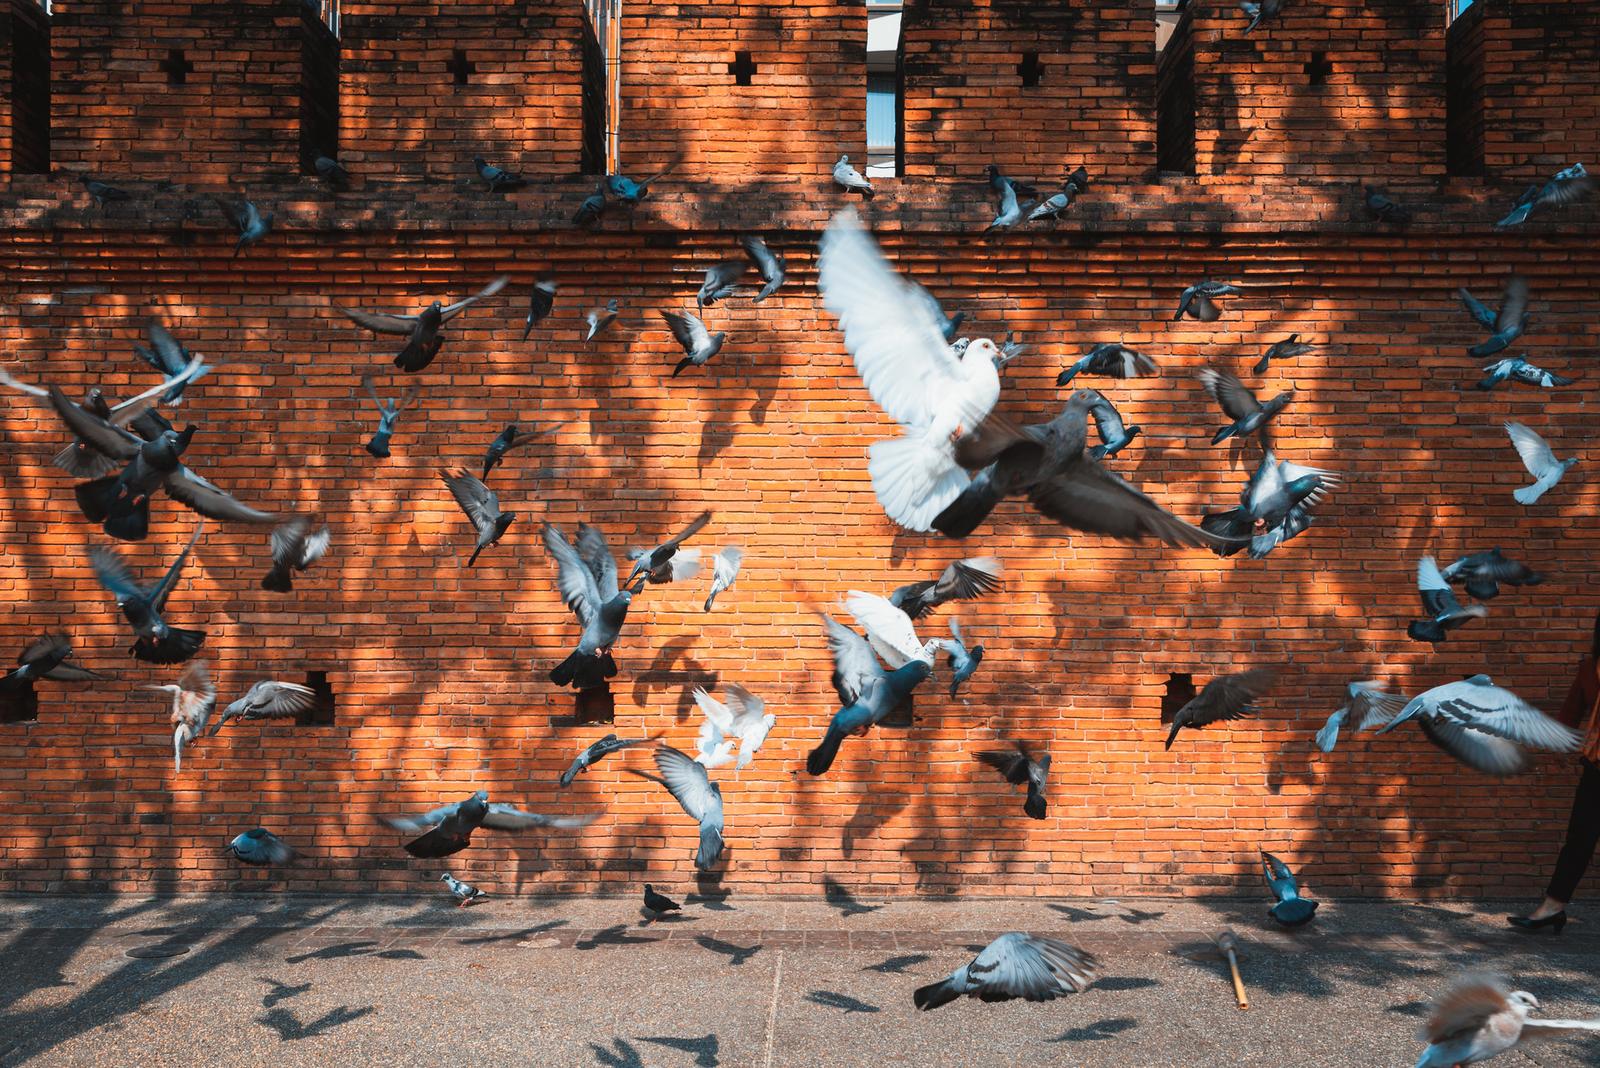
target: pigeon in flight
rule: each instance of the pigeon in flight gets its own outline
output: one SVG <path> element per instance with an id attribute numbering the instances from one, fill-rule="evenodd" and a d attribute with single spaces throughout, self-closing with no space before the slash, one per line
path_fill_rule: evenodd
<path id="1" fill-rule="evenodd" d="M 1468 725 L 1463 719 L 1429 715 L 1416 715 L 1411 718 L 1430 742 L 1463 764 L 1484 773 L 1504 777 L 1527 771 L 1530 761 L 1524 750 L 1514 742 Z M 1332 715 L 1316 737 L 1318 747 L 1328 753 L 1335 747 L 1340 729 L 1348 719 L 1359 717 L 1359 730 L 1385 728 L 1409 703 L 1405 696 L 1387 692 L 1379 682 L 1350 683 L 1348 702 Z"/>
<path id="2" fill-rule="evenodd" d="M 827 629 L 830 650 L 834 663 L 832 681 L 842 707 L 832 718 L 822 741 L 808 756 L 807 772 L 816 777 L 829 771 L 844 737 L 852 733 L 863 733 L 889 715 L 932 671 L 931 655 L 925 658 L 919 646 L 914 657 L 895 657 L 893 670 L 887 671 L 880 665 L 872 642 L 823 613 L 819 613 Z M 886 602 L 882 603 L 891 612 L 899 612 Z M 910 628 L 910 620 L 906 619 L 904 628 Z M 915 645 L 914 630 L 910 641 Z"/>
<path id="3" fill-rule="evenodd" d="M 351 180 L 351 175 L 336 159 L 323 155 L 318 155 L 313 162 L 314 169 L 321 180 L 336 191 L 342 191 L 348 188 Z"/>
<path id="4" fill-rule="evenodd" d="M 314 528 L 309 517 L 295 517 L 273 529 L 271 540 L 273 565 L 261 581 L 261 589 L 276 592 L 289 592 L 292 588 L 292 572 L 303 572 L 326 554 L 331 542 L 331 535 L 325 523 Z"/>
<path id="5" fill-rule="evenodd" d="M 440 881 L 444 882 L 457 903 L 457 907 L 464 907 L 477 900 L 487 896 L 483 891 L 454 877 L 450 873 L 445 873 L 440 876 Z"/>
<path id="6" fill-rule="evenodd" d="M 1264 404 L 1260 403 L 1252 392 L 1231 372 L 1207 367 L 1198 373 L 1204 387 L 1233 422 L 1217 431 L 1212 440 L 1213 445 L 1235 436 L 1242 438 L 1255 432 L 1263 449 L 1271 450 L 1269 422 L 1293 399 L 1294 389 L 1279 394 Z"/>
<path id="7" fill-rule="evenodd" d="M 1526 469 L 1536 480 L 1533 485 L 1516 489 L 1513 493 L 1513 498 L 1523 505 L 1532 505 L 1560 480 L 1567 470 L 1579 462 L 1575 457 L 1558 461 L 1547 443 L 1539 434 L 1520 423 L 1508 421 L 1504 426 Z"/>
<path id="8" fill-rule="evenodd" d="M 761 303 L 781 287 L 786 277 L 786 262 L 783 252 L 772 252 L 761 237 L 756 235 L 747 235 L 740 238 L 740 244 L 763 280 L 763 286 L 753 300 L 754 303 Z"/>
<path id="9" fill-rule="evenodd" d="M 516 517 L 516 513 L 501 511 L 497 495 L 479 479 L 462 470 L 458 470 L 453 474 L 447 471 L 441 472 L 441 478 L 475 529 L 477 534 L 474 551 L 466 562 L 470 568 L 484 549 L 497 543 Z"/>
<path id="10" fill-rule="evenodd" d="M 1488 676 L 1482 674 L 1433 688 L 1412 699 L 1376 733 L 1384 734 L 1413 719 L 1425 728 L 1429 726 L 1460 729 L 1499 739 L 1517 746 L 1560 752 L 1574 752 L 1582 744 L 1582 735 L 1542 712 L 1510 691 L 1494 685 Z M 1473 764 L 1478 769 L 1494 772 L 1495 768 Z"/>
<path id="11" fill-rule="evenodd" d="M 641 553 L 634 560 L 633 566 L 622 586 L 631 586 L 640 575 L 652 575 L 670 563 L 679 552 L 683 543 L 706 526 L 712 517 L 712 511 L 706 510 L 699 514 L 675 537 L 655 548 Z M 693 577 L 686 574 L 672 577 Z"/>
<path id="12" fill-rule="evenodd" d="M 656 747 L 655 758 L 663 783 L 689 817 L 699 824 L 699 844 L 694 860 L 696 870 L 710 871 L 722 853 L 724 824 L 723 801 L 719 786 L 710 780 L 706 768 L 675 748 L 663 744 Z"/>
<path id="13" fill-rule="evenodd" d="M 578 775 L 592 766 L 604 757 L 612 753 L 650 742 L 651 738 L 622 739 L 614 733 L 610 733 L 590 745 L 576 756 L 567 770 L 560 776 L 559 785 L 566 788 Z"/>
<path id="14" fill-rule="evenodd" d="M 1027 796 L 1023 806 L 1025 814 L 1036 820 L 1044 820 L 1047 814 L 1046 783 L 1052 757 L 1047 753 L 1035 760 L 1025 743 L 1018 741 L 1012 743 L 1013 749 L 985 750 L 973 754 L 978 761 L 996 770 L 1010 784 L 1027 786 Z"/>
<path id="15" fill-rule="evenodd" d="M 504 803 L 488 804 L 486 791 L 478 791 L 464 800 L 441 807 L 414 818 L 381 817 L 381 822 L 402 833 L 419 836 L 403 846 L 408 854 L 422 858 L 439 858 L 457 853 L 471 845 L 471 835 L 480 828 L 503 831 L 520 831 L 535 828 L 578 829 L 588 826 L 598 818 L 597 814 L 568 817 L 557 817 L 528 812 Z"/>
<path id="16" fill-rule="evenodd" d="M 1485 377 L 1476 384 L 1477 389 L 1488 391 L 1508 380 L 1548 389 L 1572 384 L 1576 379 L 1555 374 L 1529 362 L 1524 356 L 1504 358 L 1484 366 Z"/>
<path id="17" fill-rule="evenodd" d="M 1178 309 L 1172 318 L 1175 321 L 1187 316 L 1203 322 L 1214 322 L 1221 318 L 1221 311 L 1214 302 L 1215 297 L 1230 295 L 1235 295 L 1241 292 L 1238 288 L 1232 285 L 1211 280 L 1203 280 L 1186 288 L 1181 295 Z"/>
<path id="18" fill-rule="evenodd" d="M 150 437 L 137 436 L 73 403 L 55 386 L 49 388 L 51 403 L 73 434 L 109 459 L 126 465 L 118 475 L 109 475 L 79 484 L 74 490 L 81 510 L 88 519 L 101 524 L 107 534 L 121 540 L 142 540 L 148 533 L 150 495 L 158 488 L 205 517 L 251 523 L 276 523 L 281 518 L 246 506 L 185 466 L 180 459 L 197 429 L 192 425 L 180 432 L 151 410 L 142 413 L 133 424 Z"/>
<path id="19" fill-rule="evenodd" d="M 525 433 L 519 432 L 517 424 L 508 424 L 487 448 L 480 478 L 486 480 L 490 472 L 501 463 L 505 455 L 511 450 L 529 444 L 541 435 L 550 433 L 564 424 L 558 424 L 550 427 L 531 430 Z"/>
<path id="20" fill-rule="evenodd" d="M 508 171 L 489 163 L 480 155 L 474 158 L 474 165 L 479 176 L 485 181 L 488 191 L 492 193 L 522 189 L 527 183 L 521 175 Z"/>
<path id="21" fill-rule="evenodd" d="M 221 717 L 211 726 L 208 736 L 216 736 L 229 720 L 238 719 L 247 721 L 297 716 L 314 708 L 317 702 L 316 692 L 301 684 L 264 679 L 252 685 L 245 695 L 226 706 Z"/>
<path id="22" fill-rule="evenodd" d="M 1524 222 L 1534 210 L 1559 207 L 1581 200 L 1594 192 L 1596 184 L 1581 162 L 1560 171 L 1544 184 L 1531 186 L 1520 197 L 1509 214 L 1496 224 L 1498 229 L 1519 225 Z"/>
<path id="23" fill-rule="evenodd" d="M 738 742 L 738 757 L 735 770 L 741 770 L 749 764 L 766 739 L 775 722 L 775 715 L 764 712 L 765 702 L 738 684 L 730 683 L 725 688 L 726 704 L 718 701 L 701 688 L 693 690 L 693 697 L 706 718 L 724 738 Z"/>
<path id="24" fill-rule="evenodd" d="M 1239 7 L 1251 20 L 1245 32 L 1250 34 L 1265 19 L 1276 17 L 1280 12 L 1285 0 L 1261 0 L 1257 2 L 1253 0 L 1242 0 Z"/>
<path id="25" fill-rule="evenodd" d="M 203 735 L 217 703 L 217 690 L 208 673 L 205 661 L 197 660 L 187 665 L 174 684 L 148 685 L 143 688 L 168 693 L 171 697 L 170 721 L 173 725 L 173 743 L 175 774 L 181 773 L 182 757 L 185 748 Z"/>
<path id="26" fill-rule="evenodd" d="M 271 832 L 259 827 L 237 835 L 224 849 L 241 862 L 253 866 L 268 866 L 288 863 L 294 859 L 295 852 Z"/>
<path id="27" fill-rule="evenodd" d="M 651 884 L 644 884 L 643 907 L 658 917 L 668 913 L 681 911 L 681 904 L 657 892 Z"/>
<path id="28" fill-rule="evenodd" d="M 391 454 L 390 444 L 400 413 L 415 402 L 419 389 L 413 386 L 405 395 L 397 401 L 386 403 L 378 396 L 370 376 L 363 376 L 362 384 L 377 407 L 380 415 L 379 426 L 365 446 L 366 450 L 376 458 L 388 458 Z"/>
<path id="29" fill-rule="evenodd" d="M 1543 576 L 1519 562 L 1504 556 L 1497 546 L 1491 551 L 1472 554 L 1458 559 L 1441 571 L 1442 577 L 1451 584 L 1464 583 L 1467 593 L 1479 600 L 1488 600 L 1498 596 L 1500 583 L 1515 586 L 1542 584 Z"/>
<path id="30" fill-rule="evenodd" d="M 695 762 L 708 769 L 722 766 L 732 761 L 736 740 L 727 736 L 723 731 L 718 721 L 710 715 L 704 703 L 700 702 L 700 696 L 705 691 L 697 689 L 694 693 L 704 715 L 695 744 Z"/>
<path id="31" fill-rule="evenodd" d="M 1244 672 L 1213 678 L 1198 694 L 1175 713 L 1165 747 L 1170 750 L 1180 731 L 1186 728 L 1201 728 L 1216 722 L 1235 719 L 1259 711 L 1256 702 L 1269 691 L 1275 680 L 1275 673 L 1270 669 L 1252 669 Z"/>
<path id="32" fill-rule="evenodd" d="M 704 611 L 710 612 L 718 595 L 732 586 L 742 566 L 743 550 L 737 547 L 724 547 L 714 555 L 713 562 L 713 582 L 711 590 L 704 604 Z"/>
<path id="33" fill-rule="evenodd" d="M 685 355 L 677 362 L 672 373 L 674 378 L 689 366 L 703 366 L 722 349 L 726 336 L 725 332 L 710 333 L 701 319 L 693 314 L 661 311 L 660 314 Z"/>
<path id="34" fill-rule="evenodd" d="M 970 964 L 962 966 L 942 981 L 918 988 L 914 993 L 914 1003 L 919 1010 L 931 1010 L 966 996 L 992 1002 L 1022 997 L 1029 1001 L 1047 1001 L 1087 989 L 1098 976 L 1097 961 L 1093 956 L 1073 946 L 1056 940 L 1014 932 L 1001 935 L 984 948 Z"/>
<path id="35" fill-rule="evenodd" d="M 1332 752 L 1336 745 L 1342 728 L 1353 719 L 1357 730 L 1370 731 L 1388 722 L 1406 703 L 1404 696 L 1388 693 L 1378 681 L 1348 683 L 1346 703 L 1335 711 L 1315 736 L 1316 745 L 1323 753 Z"/>
<path id="36" fill-rule="evenodd" d="M 18 657 L 18 666 L 0 677 L 0 687 L 19 686 L 41 679 L 64 681 L 81 681 L 100 680 L 106 677 L 70 661 L 74 651 L 66 634 L 52 634 L 39 637 L 28 645 Z"/>
<path id="37" fill-rule="evenodd" d="M 1417 582 L 1425 618 L 1413 621 L 1408 625 L 1407 634 L 1414 641 L 1437 643 L 1446 640 L 1447 632 L 1458 628 L 1471 619 L 1482 619 L 1488 614 L 1487 608 L 1479 603 L 1465 608 L 1460 603 L 1431 555 L 1424 555 L 1419 562 Z"/>
<path id="38" fill-rule="evenodd" d="M 634 206 L 647 195 L 649 185 L 673 172 L 681 160 L 675 160 L 659 173 L 637 182 L 627 176 L 619 174 L 608 174 L 605 179 L 604 189 L 619 202 L 629 206 Z"/>
<path id="39" fill-rule="evenodd" d="M 164 664 L 179 663 L 192 657 L 205 640 L 205 631 L 170 627 L 162 616 L 167 599 L 176 585 L 188 557 L 205 527 L 202 521 L 188 543 L 159 583 L 147 589 L 138 586 L 116 553 L 111 548 L 98 546 L 91 548 L 90 559 L 99 581 L 114 597 L 137 637 L 130 651 L 135 658 L 151 663 Z"/>
<path id="40" fill-rule="evenodd" d="M 1089 457 L 1097 461 L 1114 456 L 1134 440 L 1143 431 L 1139 425 L 1125 426 L 1120 414 L 1112 403 L 1102 396 L 1090 409 L 1089 413 L 1093 418 L 1100 443 L 1089 450 Z"/>
<path id="41" fill-rule="evenodd" d="M 245 246 L 257 243 L 271 231 L 275 213 L 260 214 L 255 204 L 247 199 L 232 201 L 214 196 L 213 201 L 222 212 L 226 220 L 238 230 L 238 237 L 233 256 L 237 257 Z"/>
<path id="42" fill-rule="evenodd" d="M 682 548 L 659 566 L 649 570 L 638 581 L 653 584 L 664 584 L 691 579 L 699 575 L 702 569 L 701 552 L 698 548 Z M 627 550 L 626 557 L 637 566 L 649 554 L 649 550 L 634 547 Z"/>
<path id="43" fill-rule="evenodd" d="M 1480 358 L 1490 356 L 1505 349 L 1524 332 L 1527 324 L 1527 308 L 1529 293 L 1528 281 L 1520 275 L 1513 275 L 1507 280 L 1499 313 L 1493 312 L 1464 288 L 1458 289 L 1458 295 L 1473 318 L 1482 327 L 1492 332 L 1489 338 L 1468 350 L 1470 356 Z"/>
<path id="44" fill-rule="evenodd" d="M 733 295 L 748 269 L 748 263 L 741 261 L 728 261 L 714 265 L 706 270 L 704 281 L 697 294 L 698 310 L 703 314 L 704 309 Z"/>
<path id="45" fill-rule="evenodd" d="M 1079 374 L 1093 374 L 1122 379 L 1158 374 L 1157 365 L 1154 360 L 1119 342 L 1109 342 L 1095 345 L 1092 349 L 1059 374 L 1055 382 L 1058 387 L 1065 387 Z"/>
<path id="46" fill-rule="evenodd" d="M 1365 188 L 1365 209 L 1372 218 L 1396 227 L 1403 227 L 1409 224 L 1412 217 L 1408 209 L 1388 196 L 1383 190 L 1369 184 Z"/>
<path id="47" fill-rule="evenodd" d="M 954 357 L 943 335 L 943 324 L 911 287 L 896 274 L 852 210 L 837 213 L 822 237 L 818 277 L 825 307 L 839 318 L 846 345 L 870 394 L 905 430 L 904 436 L 874 442 L 869 451 L 869 471 L 876 496 L 890 518 L 908 530 L 929 531 L 936 517 L 959 496 L 971 480 L 955 459 L 956 442 L 979 427 L 999 399 L 998 347 L 986 337 L 973 341 L 962 357 Z"/>
<path id="48" fill-rule="evenodd" d="M 1071 529 L 1137 541 L 1151 536 L 1174 546 L 1222 546 L 1230 542 L 1175 517 L 1127 481 L 1106 470 L 1086 454 L 1088 412 L 1104 399 L 1096 390 L 1075 390 L 1058 416 L 1049 423 L 1015 429 L 992 420 L 958 449 L 958 460 L 979 475 L 934 522 L 934 528 L 949 537 L 963 538 L 971 534 L 1003 498 L 1025 494 L 1036 511 Z"/>
<path id="49" fill-rule="evenodd" d="M 130 195 L 127 191 L 115 186 L 97 180 L 86 174 L 82 174 L 80 180 L 97 205 L 102 209 L 108 201 L 125 201 L 130 199 Z"/>
<path id="50" fill-rule="evenodd" d="M 1312 352 L 1317 347 L 1313 344 L 1299 342 L 1300 334 L 1296 333 L 1271 345 L 1254 367 L 1253 372 L 1258 375 L 1265 374 L 1273 360 L 1297 357 Z"/>
<path id="51" fill-rule="evenodd" d="M 1276 902 L 1269 910 L 1270 917 L 1284 927 L 1292 928 L 1302 926 L 1312 919 L 1318 906 L 1317 902 L 1300 897 L 1297 882 L 1291 870 L 1278 858 L 1263 850 L 1261 854 L 1264 874 L 1267 884 L 1275 896 Z"/>
<path id="52" fill-rule="evenodd" d="M 509 281 L 508 276 L 500 276 L 474 295 L 447 306 L 436 300 L 420 312 L 412 315 L 376 313 L 340 307 L 339 311 L 358 325 L 374 333 L 403 336 L 407 338 L 405 345 L 394 358 L 394 365 L 407 372 L 418 372 L 430 365 L 443 344 L 442 327 L 474 304 L 498 293 Z"/>
<path id="53" fill-rule="evenodd" d="M 582 633 L 576 649 L 550 672 L 550 680 L 559 686 L 573 685 L 578 690 L 597 688 L 618 672 L 610 650 L 618 638 L 633 597 L 644 587 L 642 582 L 630 589 L 619 589 L 615 561 L 600 529 L 584 524 L 579 526 L 577 546 L 572 545 L 558 528 L 547 522 L 542 529 L 543 542 L 557 567 L 557 586 L 564 600 L 582 625 Z"/>
<path id="54" fill-rule="evenodd" d="M 529 308 L 525 322 L 523 341 L 527 340 L 533 328 L 551 313 L 557 291 L 557 284 L 550 280 L 541 280 L 535 283 L 530 293 Z"/>
<path id="55" fill-rule="evenodd" d="M 850 164 L 848 155 L 841 155 L 833 168 L 832 177 L 835 182 L 847 190 L 857 191 L 866 199 L 872 199 L 874 192 L 871 183 Z"/>
<path id="56" fill-rule="evenodd" d="M 952 617 L 950 624 L 952 638 L 946 642 L 944 648 L 948 658 L 948 664 L 953 672 L 949 695 L 953 698 L 957 696 L 960 687 L 974 675 L 984 656 L 984 646 L 978 644 L 969 649 L 966 645 L 957 620 Z"/>
<path id="57" fill-rule="evenodd" d="M 591 341 L 600 333 L 612 325 L 617 318 L 619 311 L 619 301 L 615 299 L 607 300 L 605 307 L 593 307 L 584 314 L 588 328 L 584 341 Z"/>
<path id="58" fill-rule="evenodd" d="M 1511 991 L 1504 980 L 1495 976 L 1465 975 L 1457 979 L 1440 999 L 1433 1003 L 1431 1014 L 1420 1035 L 1428 1044 L 1414 1068 L 1454 1068 L 1487 1060 L 1514 1049 L 1526 1040 L 1567 1038 L 1586 1033 L 1600 1032 L 1600 1020 L 1534 1019 L 1530 1014 L 1540 1008 L 1537 998 L 1525 991 Z"/>
<path id="59" fill-rule="evenodd" d="M 956 600 L 971 600 L 1001 589 L 1002 561 L 994 557 L 975 557 L 956 561 L 947 566 L 937 579 L 916 581 L 899 587 L 888 596 L 889 603 L 902 610 L 912 620 L 920 619 L 941 605 Z"/>
<path id="60" fill-rule="evenodd" d="M 152 320 L 146 328 L 150 346 L 134 345 L 135 354 L 149 366 L 166 376 L 169 380 L 161 402 L 175 407 L 180 404 L 186 386 L 196 381 L 211 369 L 204 365 L 203 357 L 198 357 L 183 345 L 160 323 Z M 112 411 L 120 410 L 125 406 L 120 406 Z M 198 360 L 200 367 L 193 366 Z M 149 396 L 148 392 L 140 397 Z"/>
<path id="61" fill-rule="evenodd" d="M 1224 512 L 1205 515 L 1201 523 L 1202 528 L 1214 534 L 1235 540 L 1215 550 L 1222 556 L 1230 556 L 1244 548 L 1244 539 L 1248 539 L 1250 558 L 1262 559 L 1277 546 L 1301 533 L 1311 525 L 1311 507 L 1322 500 L 1324 494 L 1341 484 L 1341 477 L 1329 471 L 1279 460 L 1268 450 L 1242 492 L 1240 507 Z"/>

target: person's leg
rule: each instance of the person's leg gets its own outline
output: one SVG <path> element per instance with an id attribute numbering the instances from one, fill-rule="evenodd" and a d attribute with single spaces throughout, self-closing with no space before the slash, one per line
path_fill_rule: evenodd
<path id="1" fill-rule="evenodd" d="M 1600 840 L 1600 766 L 1584 762 L 1564 845 L 1558 857 L 1555 872 L 1548 888 L 1546 900 L 1531 916 L 1535 919 L 1561 911 L 1572 898 L 1578 884 L 1592 860 Z"/>

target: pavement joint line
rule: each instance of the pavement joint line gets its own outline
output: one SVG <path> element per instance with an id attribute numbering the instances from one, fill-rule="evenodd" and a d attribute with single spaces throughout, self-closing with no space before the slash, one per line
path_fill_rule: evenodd
<path id="1" fill-rule="evenodd" d="M 765 1061 L 765 1068 L 772 1068 L 775 1046 L 775 1028 L 777 1019 L 779 996 L 784 963 L 785 951 L 780 947 L 777 955 L 778 959 L 774 972 L 772 998 L 769 1008 L 767 1027 Z"/>

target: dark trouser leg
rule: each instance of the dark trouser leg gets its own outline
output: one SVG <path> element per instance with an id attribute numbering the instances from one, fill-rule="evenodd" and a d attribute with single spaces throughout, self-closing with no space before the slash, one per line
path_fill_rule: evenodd
<path id="1" fill-rule="evenodd" d="M 1571 900 L 1578 884 L 1592 860 L 1600 840 L 1600 767 L 1585 760 L 1564 844 L 1557 861 L 1555 872 L 1547 890 L 1548 897 L 1564 903 Z"/>

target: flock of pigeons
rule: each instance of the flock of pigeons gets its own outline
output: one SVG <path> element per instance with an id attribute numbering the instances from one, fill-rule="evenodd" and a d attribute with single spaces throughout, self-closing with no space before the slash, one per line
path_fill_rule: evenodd
<path id="1" fill-rule="evenodd" d="M 1292 388 L 1265 400 L 1224 367 L 1207 367 L 1198 377 L 1226 418 L 1212 441 L 1255 438 L 1262 458 L 1234 507 L 1188 523 L 1104 465 L 1139 435 L 1101 391 L 1077 387 L 1053 419 L 1022 424 L 997 411 L 1003 367 L 1023 350 L 1015 340 L 959 336 L 963 314 L 947 315 L 927 289 L 895 272 L 852 209 L 839 211 L 821 237 L 817 274 L 822 304 L 834 315 L 866 389 L 903 432 L 871 444 L 867 464 L 874 492 L 887 516 L 902 528 L 960 539 L 975 534 L 1002 499 L 1019 496 L 1046 519 L 1075 531 L 1262 558 L 1309 527 L 1314 506 L 1341 483 L 1337 474 L 1277 457 L 1272 422 L 1295 398 Z M 209 368 L 162 326 L 153 322 L 138 355 L 163 376 L 161 383 L 114 407 L 95 388 L 80 402 L 0 373 L 0 384 L 46 399 L 72 438 L 53 462 L 81 480 L 74 492 L 83 515 L 116 541 L 146 538 L 152 501 L 162 493 L 207 519 L 272 526 L 267 590 L 283 593 L 330 549 L 330 532 L 312 517 L 273 514 L 246 505 L 182 462 L 197 427 L 178 429 L 152 406 L 175 406 Z M 850 590 L 842 604 L 861 632 L 822 613 L 840 706 L 805 764 L 811 776 L 829 773 L 845 740 L 882 722 L 945 661 L 952 695 L 980 668 L 984 646 L 967 644 L 955 619 L 947 637 L 920 638 L 916 624 L 940 605 L 994 593 L 1001 586 L 1002 562 L 983 555 L 954 562 L 941 574 L 882 595 Z M 1572 752 L 1580 736 L 1482 675 L 1406 697 L 1360 681 L 1315 739 L 1326 752 L 1347 724 L 1387 732 L 1414 721 L 1428 739 L 1470 767 L 1502 776 L 1527 767 L 1526 747 Z M 296 683 L 262 680 L 213 719 L 219 695 L 197 655 L 206 634 L 166 622 L 166 604 L 204 527 L 204 519 L 163 576 L 142 586 L 108 544 L 90 550 L 91 566 L 134 630 L 133 657 L 161 666 L 189 662 L 174 683 L 151 687 L 169 694 L 175 769 L 181 773 L 184 749 L 230 722 L 301 715 L 316 706 L 317 693 Z M 574 539 L 547 522 L 541 531 L 560 593 L 580 624 L 577 645 L 548 675 L 554 684 L 583 691 L 607 686 L 632 601 L 651 585 L 688 581 L 702 573 L 701 551 L 686 544 L 713 520 L 705 511 L 674 537 L 649 550 L 632 549 L 625 579 L 601 529 L 581 523 Z M 760 697 L 731 682 L 720 699 L 699 688 L 692 694 L 704 717 L 693 757 L 657 739 L 606 735 L 578 753 L 559 781 L 562 788 L 607 755 L 650 744 L 659 781 L 700 829 L 694 867 L 713 870 L 724 849 L 725 810 L 712 768 L 749 766 L 777 722 Z M 1097 972 L 1092 956 L 1052 939 L 1006 933 L 948 978 L 915 991 L 916 1006 L 929 1010 L 960 997 L 1049 999 L 1088 986 Z M 1528 1036 L 1599 1025 L 1527 1019 L 1537 1001 L 1490 980 L 1470 980 L 1440 1001 L 1420 1067 L 1482 1060 Z M 1425 556 L 1417 571 L 1424 616 L 1408 628 L 1413 640 L 1434 642 L 1485 612 L 1500 586 L 1537 584 L 1538 575 L 1494 548 L 1441 568 Z M 579 829 L 598 816 L 551 817 L 489 799 L 484 791 L 418 816 L 386 819 L 412 856 L 443 859 L 469 847 L 474 832 Z M 740 239 L 746 258 L 708 268 L 694 312 L 660 312 L 683 353 L 671 375 L 708 363 L 725 342 L 700 316 L 738 291 L 754 267 L 761 302 L 785 283 L 785 257 L 753 234 Z M 405 314 L 339 309 L 358 327 L 404 340 L 392 362 L 404 373 L 421 372 L 439 355 L 449 322 L 506 287 L 499 277 L 471 297 Z M 549 432 L 507 426 L 489 443 L 479 475 L 460 470 L 440 475 L 476 533 L 468 567 L 515 521 L 486 482 L 510 452 Z M 1167 737 L 1254 713 L 1275 682 L 1271 667 L 1217 676 L 1174 715 Z M 987 177 L 999 207 L 989 230 L 1059 218 L 1090 186 L 1081 167 L 1046 198 L 990 166 Z M 1016 742 L 974 755 L 1007 782 L 1025 788 L 1025 815 L 1045 819 L 1050 756 Z M 0 687 L 27 690 L 40 680 L 91 680 L 103 677 L 75 663 L 65 635 L 46 635 L 28 647 Z M 1493 357 L 1522 335 L 1527 322 L 1528 284 L 1513 277 L 1496 312 L 1461 290 L 1462 303 L 1490 336 L 1470 354 Z M 1156 361 L 1115 340 L 1097 344 L 1058 375 L 1061 388 L 1084 376 L 1124 379 L 1157 374 Z M 1535 430 L 1510 422 L 1505 427 L 1535 482 L 1514 496 L 1529 506 L 1556 485 L 1576 459 L 1558 460 Z M 1593 192 L 1593 179 L 1577 164 L 1523 195 L 1502 227 Z M 1275 920 L 1292 927 L 1315 913 L 1281 860 L 1263 855 Z M 652 182 L 612 175 L 580 206 L 579 225 L 641 202 Z M 1509 382 L 1556 389 L 1572 382 L 1515 355 L 1490 362 L 1478 387 L 1489 391 Z M 1238 287 L 1207 278 L 1183 290 L 1174 317 L 1215 323 Z M 242 863 L 271 866 L 292 860 L 293 850 L 267 829 L 242 833 L 227 847 Z M 367 376 L 362 383 L 379 410 L 379 425 L 365 449 L 383 459 L 416 390 L 385 402 Z M 274 217 L 249 203 L 218 202 L 239 232 L 235 255 L 269 234 Z M 732 545 L 715 553 L 705 611 L 736 581 L 744 552 Z M 524 337 L 553 313 L 558 286 L 543 279 L 530 290 Z M 1294 334 L 1271 345 L 1253 368 L 1257 375 L 1315 349 Z M 1365 203 L 1374 218 L 1402 227 L 1410 213 L 1371 187 Z M 870 199 L 873 186 L 841 156 L 831 175 L 838 185 Z M 476 170 L 491 191 L 517 188 L 524 179 L 479 158 Z M 620 311 L 616 301 L 585 311 L 586 341 L 612 326 Z M 440 878 L 461 905 L 483 892 L 445 873 Z M 124 191 L 85 177 L 97 203 L 128 198 Z M 335 186 L 350 180 L 338 162 L 323 158 L 317 172 Z M 679 907 L 646 885 L 645 906 L 653 915 Z M 1257 22 L 1280 6 L 1269 0 L 1251 13 Z M 1455 584 L 1479 603 L 1462 607 Z"/>

